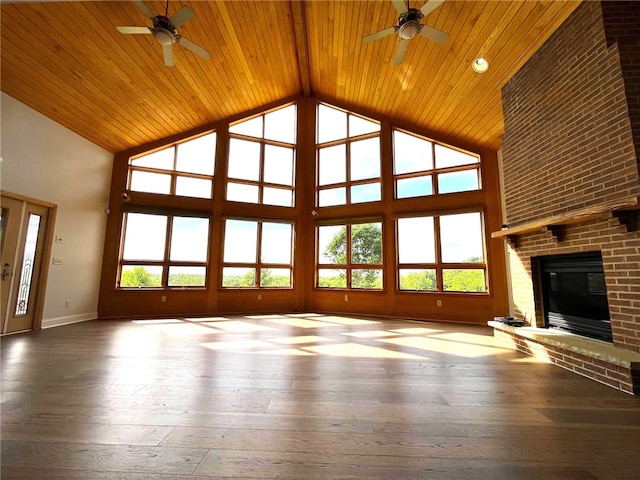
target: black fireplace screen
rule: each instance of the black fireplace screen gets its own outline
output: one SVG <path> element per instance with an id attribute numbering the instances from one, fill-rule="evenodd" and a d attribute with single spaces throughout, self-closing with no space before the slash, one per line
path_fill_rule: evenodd
<path id="1" fill-rule="evenodd" d="M 543 301 L 547 326 L 561 329 L 585 336 L 611 342 L 612 338 L 606 289 L 601 252 L 589 252 L 577 254 L 540 257 L 542 281 Z"/>

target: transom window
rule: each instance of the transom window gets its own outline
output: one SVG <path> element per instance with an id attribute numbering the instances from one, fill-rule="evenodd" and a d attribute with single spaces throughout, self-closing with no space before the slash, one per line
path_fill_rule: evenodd
<path id="1" fill-rule="evenodd" d="M 227 219 L 225 224 L 222 286 L 226 288 L 292 288 L 293 252 L 293 224 L 287 223 L 232 219 Z"/>
<path id="2" fill-rule="evenodd" d="M 394 175 L 395 195 L 397 199 L 477 190 L 481 187 L 480 174 L 480 159 L 478 155 L 461 151 L 397 129 L 393 133 L 394 155 Z"/>
<path id="3" fill-rule="evenodd" d="M 131 158 L 129 164 L 128 189 L 131 191 L 211 199 L 213 194 L 213 178 L 215 166 L 216 133 L 212 132 L 196 138 L 164 148 L 154 152 Z"/>
<path id="4" fill-rule="evenodd" d="M 118 282 L 119 288 L 176 288 L 205 287 L 207 283 L 209 241 L 209 218 L 196 216 L 180 216 L 130 212 L 123 215 L 123 237 Z"/>
<path id="5" fill-rule="evenodd" d="M 316 205 L 321 207 L 381 201 L 381 176 L 380 123 L 319 103 L 317 113 L 317 154 Z"/>
<path id="6" fill-rule="evenodd" d="M 317 265 L 316 286 L 322 288 L 363 289 L 372 290 L 381 290 L 383 286 L 382 231 L 382 222 L 363 223 L 328 225 L 316 226 Z"/>
<path id="7" fill-rule="evenodd" d="M 296 105 L 290 105 L 283 108 L 242 121 L 229 127 L 230 138 L 228 164 L 227 200 L 234 201 L 288 207 L 294 207 L 296 119 Z"/>
<path id="8" fill-rule="evenodd" d="M 486 292 L 486 262 L 485 258 L 482 214 L 478 212 L 470 212 L 450 215 L 405 217 L 397 219 L 398 289 L 408 291 L 481 292 Z"/>

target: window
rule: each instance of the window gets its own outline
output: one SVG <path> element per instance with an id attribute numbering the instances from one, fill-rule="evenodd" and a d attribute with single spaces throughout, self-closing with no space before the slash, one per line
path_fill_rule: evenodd
<path id="1" fill-rule="evenodd" d="M 132 191 L 141 192 L 212 199 L 213 179 L 215 164 L 216 133 L 212 132 L 201 136 L 154 152 L 131 158 L 129 164 L 128 189 Z"/>
<path id="2" fill-rule="evenodd" d="M 398 268 L 398 289 L 406 291 L 486 292 L 486 265 L 484 251 L 484 240 L 482 216 L 480 212 L 472 212 L 448 215 L 399 218 L 397 222 Z"/>
<path id="3" fill-rule="evenodd" d="M 316 204 L 320 207 L 381 201 L 381 176 L 380 127 L 379 123 L 319 103 L 317 121 L 317 177 L 316 181 L 317 193 Z"/>
<path id="4" fill-rule="evenodd" d="M 118 284 L 120 288 L 182 288 L 206 286 L 209 243 L 209 218 L 202 217 L 180 216 L 129 212 L 124 214 L 123 229 L 124 233 L 123 237 Z"/>
<path id="5" fill-rule="evenodd" d="M 478 190 L 481 184 L 479 164 L 480 160 L 478 155 L 464 152 L 439 144 L 418 136 L 395 129 L 393 133 L 395 198 L 399 199 L 423 196 Z"/>
<path id="6" fill-rule="evenodd" d="M 283 108 L 237 123 L 229 128 L 230 136 L 228 164 L 227 200 L 241 202 L 290 207 L 294 207 L 294 199 L 296 116 L 296 105 L 290 105 Z"/>
<path id="7" fill-rule="evenodd" d="M 292 288 L 293 249 L 293 225 L 289 223 L 230 219 L 225 221 L 223 267 L 222 286 L 226 288 Z"/>
<path id="8" fill-rule="evenodd" d="M 325 225 L 316 227 L 317 263 L 317 273 L 316 286 L 322 288 L 340 288 L 378 290 L 383 289 L 382 234 L 382 222 L 361 223 L 342 225 Z"/>

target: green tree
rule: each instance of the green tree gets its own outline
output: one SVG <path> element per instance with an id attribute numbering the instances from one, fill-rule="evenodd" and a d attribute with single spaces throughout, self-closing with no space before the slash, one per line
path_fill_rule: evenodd
<path id="1" fill-rule="evenodd" d="M 156 287 L 161 286 L 161 278 L 157 275 L 153 275 L 142 266 L 135 266 L 130 270 L 123 270 L 120 283 L 120 287 Z"/>
<path id="2" fill-rule="evenodd" d="M 435 270 L 424 270 L 422 271 L 415 271 L 401 275 L 400 278 L 400 290 L 421 291 L 431 291 L 436 290 L 436 279 Z"/>
<path id="3" fill-rule="evenodd" d="M 356 224 L 351 226 L 351 253 L 350 260 L 351 264 L 382 264 L 382 232 L 379 224 L 373 223 L 366 224 Z M 342 228 L 332 239 L 325 249 L 324 254 L 327 258 L 331 259 L 333 263 L 347 265 L 347 228 Z M 373 269 L 353 269 L 352 274 L 352 286 L 359 288 L 381 288 L 381 278 L 379 270 Z M 346 275 L 346 270 L 341 270 L 340 277 L 343 281 Z"/>

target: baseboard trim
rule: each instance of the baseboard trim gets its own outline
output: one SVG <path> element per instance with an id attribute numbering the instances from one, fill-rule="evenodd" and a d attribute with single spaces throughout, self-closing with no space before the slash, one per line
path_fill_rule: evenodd
<path id="1" fill-rule="evenodd" d="M 97 312 L 89 312 L 91 313 L 86 313 L 67 316 L 53 318 L 47 319 L 43 319 L 42 324 L 43 329 L 61 326 L 70 324 L 83 322 L 97 319 L 98 317 Z"/>

